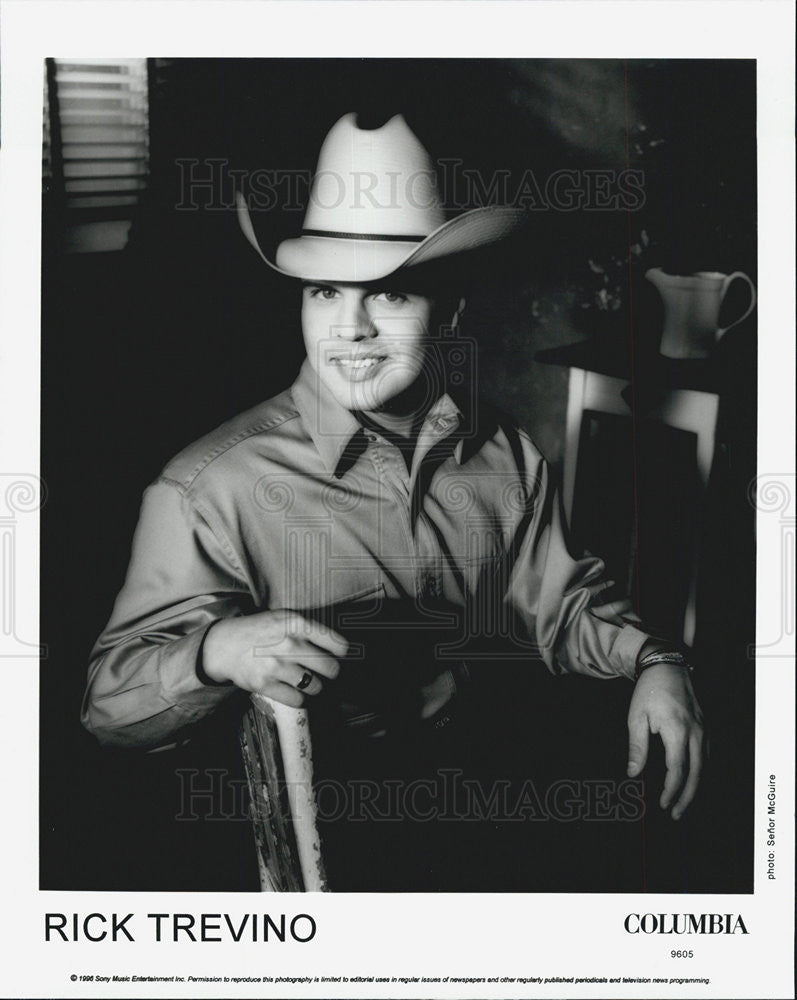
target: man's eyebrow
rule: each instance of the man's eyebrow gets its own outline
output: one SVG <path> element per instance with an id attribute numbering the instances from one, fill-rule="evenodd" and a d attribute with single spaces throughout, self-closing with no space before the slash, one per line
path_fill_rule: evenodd
<path id="1" fill-rule="evenodd" d="M 416 294 L 409 287 L 392 283 L 373 283 L 368 285 L 368 294 L 378 294 L 386 292 L 396 294 L 407 295 Z"/>

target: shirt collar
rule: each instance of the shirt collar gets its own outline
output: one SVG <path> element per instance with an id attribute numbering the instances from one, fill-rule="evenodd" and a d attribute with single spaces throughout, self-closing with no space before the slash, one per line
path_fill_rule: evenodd
<path id="1" fill-rule="evenodd" d="M 354 415 L 337 401 L 311 366 L 306 359 L 292 388 L 292 395 L 302 420 L 328 472 L 332 475 L 342 475 L 341 466 L 353 439 L 364 430 Z M 431 407 L 424 422 L 421 434 L 431 433 L 438 439 L 449 435 L 463 418 L 460 409 L 448 394 L 444 393 Z M 459 461 L 460 451 L 457 447 L 456 454 Z"/>
<path id="2" fill-rule="evenodd" d="M 311 366 L 306 358 L 291 392 L 303 422 L 329 473 L 334 474 L 337 470 L 344 452 L 354 436 L 362 429 L 352 413 L 340 405 Z"/>

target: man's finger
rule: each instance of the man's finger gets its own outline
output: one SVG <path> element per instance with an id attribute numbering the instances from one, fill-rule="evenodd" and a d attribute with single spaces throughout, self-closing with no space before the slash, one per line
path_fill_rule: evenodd
<path id="1" fill-rule="evenodd" d="M 672 818 L 678 821 L 695 796 L 699 782 L 702 766 L 702 737 L 698 734 L 693 734 L 689 743 L 690 761 L 689 774 L 683 790 L 672 811 Z"/>
<path id="2" fill-rule="evenodd" d="M 647 717 L 643 715 L 629 717 L 628 725 L 629 731 L 629 753 L 627 773 L 631 778 L 637 775 L 644 769 L 647 759 L 649 740 L 649 729 Z"/>
<path id="3" fill-rule="evenodd" d="M 661 808 L 666 809 L 682 786 L 688 750 L 684 736 L 680 730 L 677 734 L 667 730 L 662 730 L 661 735 L 665 750 L 666 773 L 664 786 L 660 801 Z"/>
<path id="4" fill-rule="evenodd" d="M 298 690 L 293 686 L 287 683 L 277 681 L 269 684 L 268 689 L 269 690 L 262 692 L 274 700 L 293 708 L 301 708 L 305 701 L 304 692 Z"/>
<path id="5" fill-rule="evenodd" d="M 301 666 L 302 670 L 307 669 L 328 679 L 334 679 L 340 674 L 340 664 L 337 660 L 319 647 L 307 642 L 290 659 Z"/>
<path id="6" fill-rule="evenodd" d="M 321 679 L 315 672 L 311 664 L 305 664 L 297 662 L 282 662 L 279 672 L 279 682 L 288 685 L 304 695 L 315 696 L 319 694 L 323 687 Z"/>
<path id="7" fill-rule="evenodd" d="M 348 653 L 349 643 L 342 635 L 320 622 L 298 614 L 292 619 L 290 634 L 297 638 L 304 639 L 337 657 L 343 657 Z"/>

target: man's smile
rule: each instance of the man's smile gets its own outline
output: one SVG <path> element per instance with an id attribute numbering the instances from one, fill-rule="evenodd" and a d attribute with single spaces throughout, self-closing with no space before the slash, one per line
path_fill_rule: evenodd
<path id="1" fill-rule="evenodd" d="M 388 360 L 387 354 L 380 353 L 338 349 L 328 355 L 327 364 L 335 367 L 342 376 L 352 381 L 365 379 L 371 377 L 382 363 Z"/>

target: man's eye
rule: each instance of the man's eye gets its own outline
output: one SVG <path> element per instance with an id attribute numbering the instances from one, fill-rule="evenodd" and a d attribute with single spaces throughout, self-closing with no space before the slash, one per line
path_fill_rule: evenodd
<path id="1" fill-rule="evenodd" d="M 382 291 L 375 296 L 375 299 L 384 301 L 391 305 L 403 303 L 407 301 L 407 296 L 401 293 L 390 291 Z"/>
<path id="2" fill-rule="evenodd" d="M 311 298 L 317 298 L 329 301 L 335 298 L 338 294 L 336 290 L 330 287 L 316 286 L 309 288 L 309 293 Z"/>

